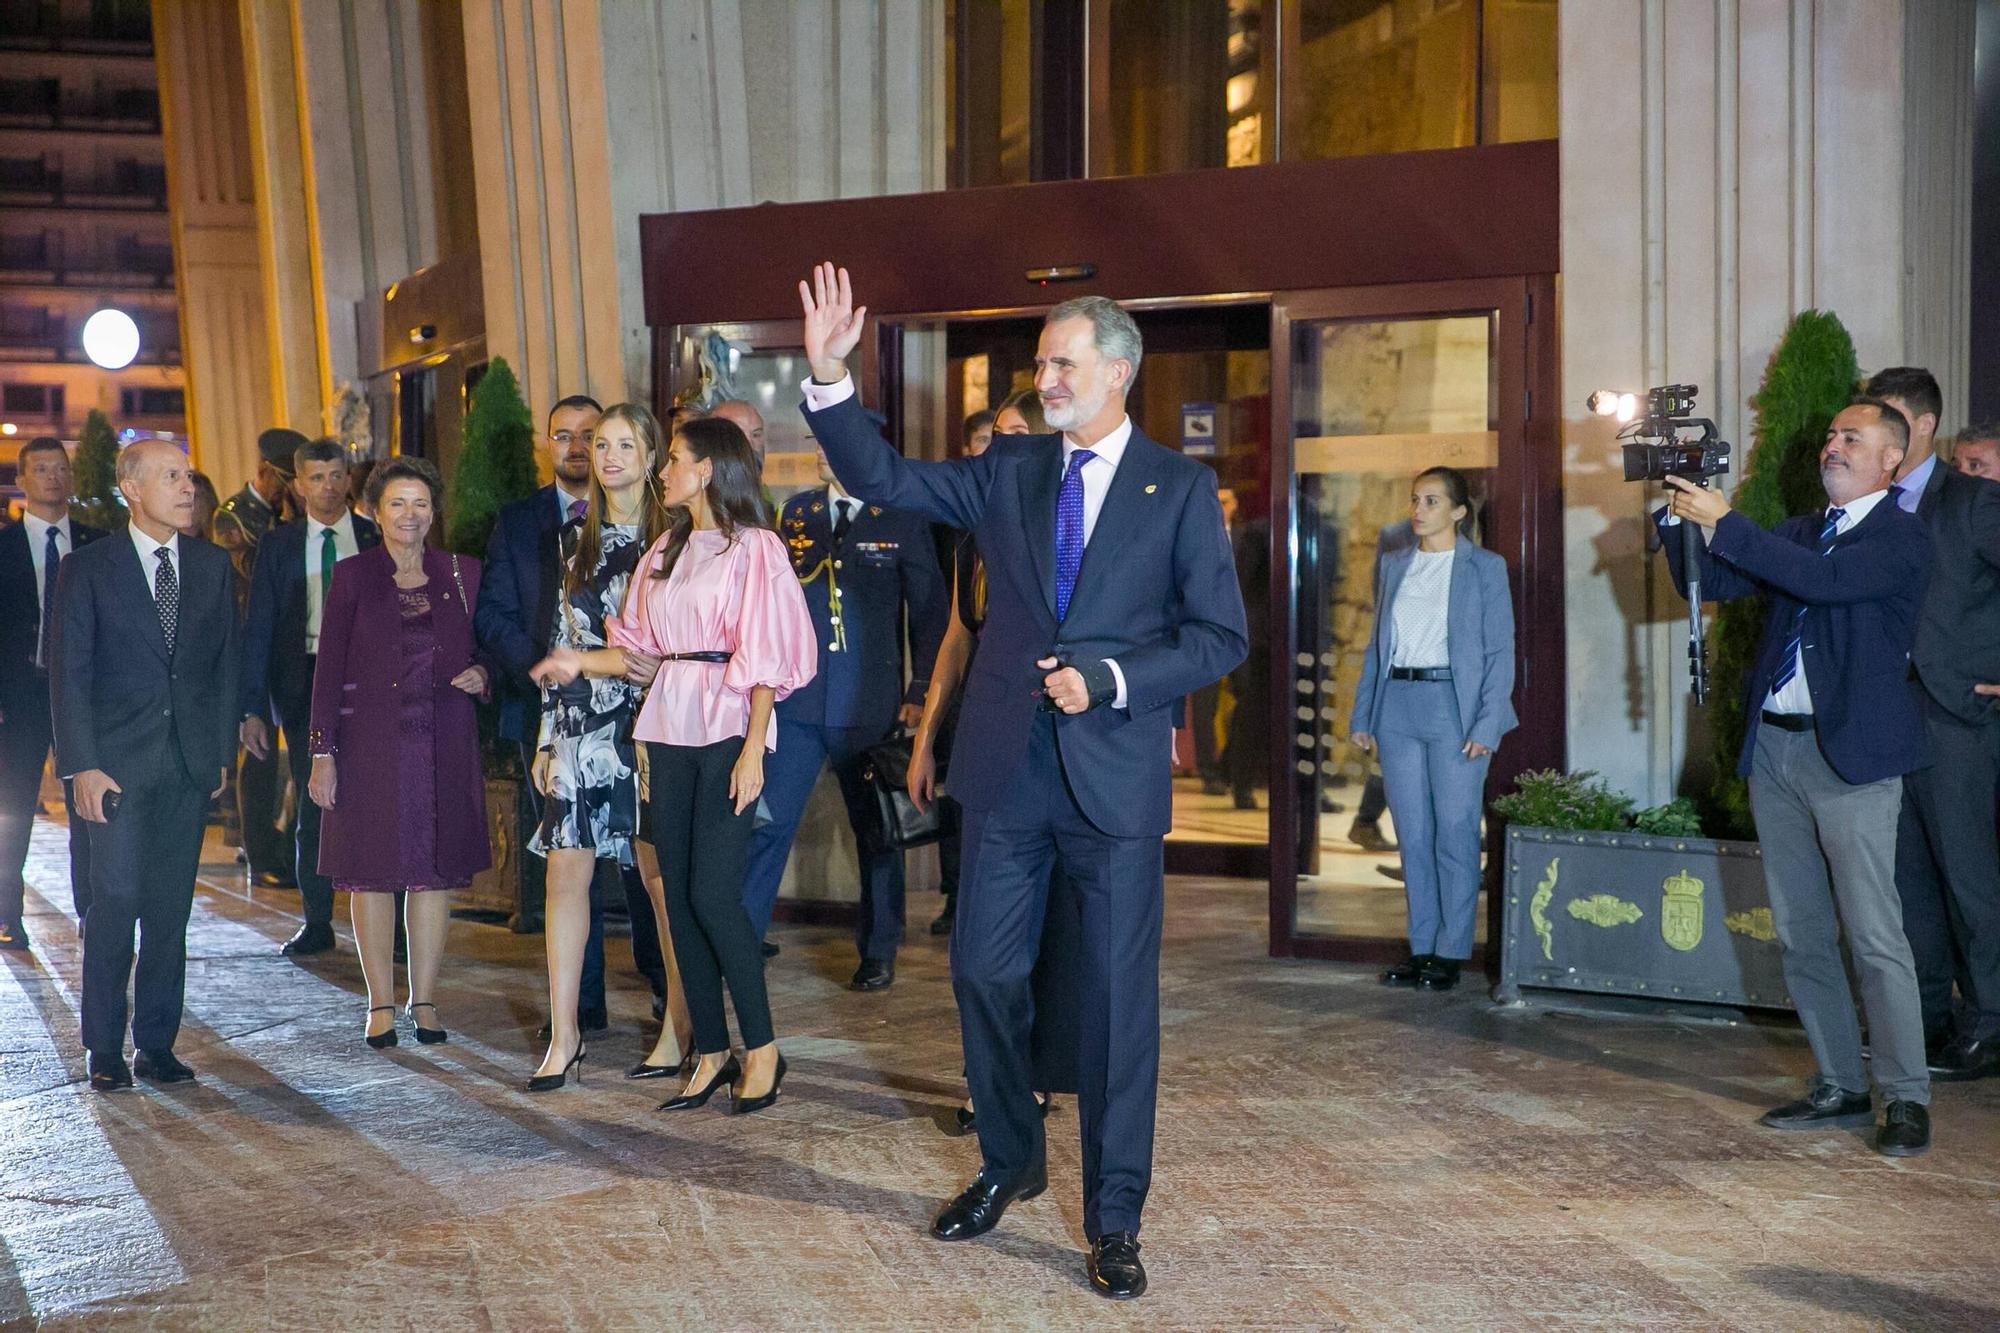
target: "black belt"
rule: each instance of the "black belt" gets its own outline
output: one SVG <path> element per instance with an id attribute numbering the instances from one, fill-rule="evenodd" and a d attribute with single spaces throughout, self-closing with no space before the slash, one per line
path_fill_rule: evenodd
<path id="1" fill-rule="evenodd" d="M 727 651 L 712 651 L 706 651 L 666 654 L 659 660 L 663 662 L 676 661 L 683 661 L 707 663 L 728 663 L 734 654 Z"/>
<path id="2" fill-rule="evenodd" d="M 1449 668 L 1427 667 L 1392 667 L 1390 671 L 1390 679 L 1395 680 L 1436 682 L 1453 680 L 1452 672 Z"/>
<path id="3" fill-rule="evenodd" d="M 1803 733 L 1812 731 L 1815 726 L 1815 714 L 1779 713 L 1764 709 L 1761 714 L 1761 722 L 1791 733 Z"/>

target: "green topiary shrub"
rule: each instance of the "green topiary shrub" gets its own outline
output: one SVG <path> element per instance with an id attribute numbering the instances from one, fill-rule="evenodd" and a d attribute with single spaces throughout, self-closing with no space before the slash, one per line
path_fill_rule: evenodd
<path id="1" fill-rule="evenodd" d="M 1619 831 L 1630 827 L 1631 799 L 1612 791 L 1593 770 L 1566 774 L 1553 770 L 1532 770 L 1519 775 L 1515 791 L 1492 802 L 1493 809 L 1513 824 L 1571 831 Z"/>
<path id="2" fill-rule="evenodd" d="M 1759 389 L 1749 402 L 1754 412 L 1753 446 L 1746 452 L 1743 477 L 1731 497 L 1731 506 L 1762 527 L 1770 528 L 1789 516 L 1819 510 L 1826 503 L 1816 463 L 1827 425 L 1855 392 L 1860 372 L 1851 338 L 1837 317 L 1826 311 L 1808 310 L 1796 315 L 1772 354 Z M 1748 598 L 1718 605 L 1711 634 L 1711 692 L 1707 710 L 1715 785 L 1701 800 L 1706 823 L 1722 837 L 1754 838 L 1746 784 L 1735 772 L 1747 725 L 1744 686 L 1755 658 L 1767 607 L 1761 598 Z"/>
<path id="3" fill-rule="evenodd" d="M 87 415 L 74 456 L 75 498 L 71 509 L 79 521 L 107 531 L 124 527 L 128 514 L 117 493 L 116 468 L 119 446 L 109 421 L 101 411 L 93 409 Z"/>
<path id="4" fill-rule="evenodd" d="M 446 520 L 446 547 L 464 555 L 483 556 L 498 510 L 506 504 L 529 495 L 537 489 L 534 427 L 514 374 L 503 358 L 495 357 L 472 392 L 464 428 L 463 444 L 449 483 Z"/>

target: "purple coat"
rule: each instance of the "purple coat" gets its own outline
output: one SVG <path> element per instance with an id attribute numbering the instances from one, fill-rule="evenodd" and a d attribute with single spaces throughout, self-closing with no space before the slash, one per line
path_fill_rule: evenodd
<path id="1" fill-rule="evenodd" d="M 436 861 L 444 883 L 465 883 L 491 863 L 474 698 L 448 684 L 453 676 L 478 661 L 470 612 L 478 597 L 481 566 L 477 559 L 428 550 L 424 557 L 437 644 L 434 677 L 435 768 L 417 776 L 399 773 L 403 744 L 400 723 L 403 630 L 392 555 L 385 544 L 337 564 L 324 613 L 313 687 L 310 732 L 311 752 L 335 754 L 338 778 L 334 806 L 323 814 L 319 869 L 336 880 L 378 884 L 401 882 L 399 791 L 406 776 L 436 782 Z"/>

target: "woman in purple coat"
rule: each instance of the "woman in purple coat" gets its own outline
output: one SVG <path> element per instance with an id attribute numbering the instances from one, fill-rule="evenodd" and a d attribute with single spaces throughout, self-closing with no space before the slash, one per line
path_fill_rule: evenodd
<path id="1" fill-rule="evenodd" d="M 375 1049 L 396 1045 L 393 958 L 395 892 L 405 890 L 410 1014 L 418 1041 L 428 1044 L 446 1040 L 432 997 L 448 919 L 449 889 L 464 886 L 490 863 L 474 699 L 486 690 L 489 673 L 476 659 L 471 613 L 479 592 L 480 564 L 474 559 L 426 549 L 426 540 L 442 503 L 438 472 L 425 460 L 397 458 L 374 471 L 367 492 L 381 528 L 383 545 L 337 564 L 324 611 L 312 700 L 310 797 L 324 810 L 319 869 L 350 895 L 353 926 L 369 997 L 366 1041 Z"/>

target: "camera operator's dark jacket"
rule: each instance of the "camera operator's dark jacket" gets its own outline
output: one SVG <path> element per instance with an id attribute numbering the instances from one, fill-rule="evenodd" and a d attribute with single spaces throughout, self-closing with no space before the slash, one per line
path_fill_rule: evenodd
<path id="1" fill-rule="evenodd" d="M 1735 510 L 1725 515 L 1700 558 L 1704 600 L 1724 601 L 1762 593 L 1769 596 L 1769 612 L 1758 654 L 1746 685 L 1747 726 L 1738 772 L 1749 776 L 1763 708 L 1801 604 L 1806 607 L 1801 643 L 1820 747 L 1829 765 L 1845 782 L 1858 785 L 1901 775 L 1924 765 L 1928 759 L 1909 660 L 1931 568 L 1931 541 L 1923 520 L 1897 507 L 1893 494 L 1882 498 L 1865 518 L 1835 539 L 1824 557 L 1817 545 L 1823 514 L 1796 515 L 1767 532 Z M 1664 521 L 1664 511 L 1657 519 L 1676 585 L 1685 593 L 1680 537 Z"/>

